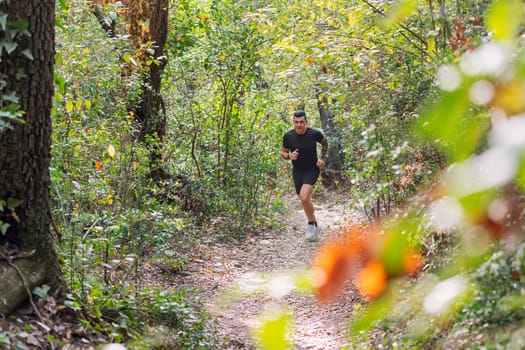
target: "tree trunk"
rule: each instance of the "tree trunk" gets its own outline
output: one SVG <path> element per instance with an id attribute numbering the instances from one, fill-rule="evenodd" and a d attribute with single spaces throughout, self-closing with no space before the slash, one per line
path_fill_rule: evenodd
<path id="1" fill-rule="evenodd" d="M 320 94 L 318 97 L 318 109 L 323 130 L 328 140 L 329 144 L 328 152 L 325 161 L 326 163 L 323 178 L 323 185 L 330 188 L 342 175 L 344 161 L 341 140 L 341 136 L 334 122 L 335 115 L 329 110 L 326 95 Z"/>
<path id="2" fill-rule="evenodd" d="M 162 163 L 163 141 L 166 131 L 166 120 L 165 107 L 161 92 L 162 77 L 167 58 L 164 54 L 164 48 L 167 40 L 169 4 L 169 0 L 123 0 L 122 3 L 126 9 L 124 13 L 127 21 L 126 27 L 132 44 L 136 49 L 136 57 L 139 62 L 143 81 L 140 103 L 134 107 L 135 118 L 140 125 L 140 131 L 137 139 L 147 145 L 150 155 L 150 175 L 153 180 L 158 181 L 165 179 L 169 176 L 164 172 Z M 114 20 L 108 20 L 98 5 L 104 6 L 108 1 L 100 0 L 93 0 L 93 13 L 110 37 L 114 37 L 116 24 Z"/>
<path id="3" fill-rule="evenodd" d="M 30 290 L 43 283 L 50 285 L 53 290 L 59 290 L 63 285 L 55 245 L 55 241 L 50 229 L 50 177 L 49 170 L 50 162 L 51 120 L 50 116 L 52 103 L 54 74 L 54 34 L 55 0 L 13 0 L 0 3 L 0 13 L 7 13 L 9 22 L 22 21 L 27 24 L 27 34 L 19 30 L 11 41 L 17 45 L 15 50 L 8 55 L 4 49 L 1 56 L 0 75 L 6 81 L 0 95 L 13 93 L 17 96 L 19 107 L 23 112 L 23 122 L 15 122 L 12 129 L 0 133 L 0 204 L 0 225 L 9 226 L 5 234 L 0 233 L 0 279 L 4 285 L 8 275 L 10 283 L 9 288 L 0 288 L 0 315 L 10 314 L 27 297 L 26 288 Z M 13 261 L 19 268 L 13 273 L 13 264 L 5 265 L 4 260 Z M 27 258 L 23 261 L 16 260 L 22 255 Z M 0 99 L 3 108 L 8 102 Z"/>
<path id="4" fill-rule="evenodd" d="M 141 130 L 139 139 L 148 145 L 150 153 L 150 176 L 157 181 L 167 178 L 162 165 L 163 138 L 166 132 L 166 118 L 164 102 L 161 93 L 162 75 L 167 59 L 163 52 L 167 40 L 169 0 L 144 0 L 142 1 L 128 2 L 128 17 L 131 39 L 138 50 L 143 49 L 145 43 L 150 42 L 153 50 L 152 54 L 141 53 L 140 57 L 142 62 L 142 67 L 148 67 L 148 61 L 153 61 L 149 65 L 149 73 L 144 72 L 144 81 L 142 91 L 141 102 L 135 110 L 136 116 L 141 124 Z M 142 30 L 143 23 L 150 23 L 147 31 Z M 148 37 L 143 35 L 149 33 Z"/>

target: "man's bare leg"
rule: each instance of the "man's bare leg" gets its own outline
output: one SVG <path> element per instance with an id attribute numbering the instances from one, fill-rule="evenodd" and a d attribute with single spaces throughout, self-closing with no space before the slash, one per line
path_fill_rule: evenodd
<path id="1" fill-rule="evenodd" d="M 307 184 L 303 184 L 300 191 L 299 196 L 300 199 L 303 206 L 303 209 L 307 217 L 309 223 L 310 222 L 316 222 L 314 207 L 311 198 L 313 192 L 314 186 L 312 185 Z"/>

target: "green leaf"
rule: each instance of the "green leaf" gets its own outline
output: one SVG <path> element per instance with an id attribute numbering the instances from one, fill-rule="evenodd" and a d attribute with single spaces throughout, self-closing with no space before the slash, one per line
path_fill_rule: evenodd
<path id="1" fill-rule="evenodd" d="M 284 350 L 292 348 L 290 337 L 291 324 L 292 316 L 288 313 L 281 309 L 266 312 L 262 317 L 263 321 L 261 325 L 254 330 L 254 335 L 258 344 L 260 349 L 265 350 Z"/>
<path id="2" fill-rule="evenodd" d="M 13 91 L 12 91 L 8 94 L 6 94 L 2 95 L 2 99 L 8 101 L 12 102 L 13 103 L 18 103 L 19 101 L 18 97 L 17 97 L 15 92 Z"/>
<path id="3" fill-rule="evenodd" d="M 19 79 L 25 78 L 27 75 L 23 69 L 18 69 L 16 73 L 16 78 Z"/>
<path id="4" fill-rule="evenodd" d="M 7 231 L 7 230 L 10 226 L 10 224 L 8 223 L 1 223 L 0 228 L 0 233 L 3 235 L 5 235 Z"/>
<path id="5" fill-rule="evenodd" d="M 1 14 L 0 17 L 0 29 L 4 31 L 7 29 L 7 23 L 8 15 L 6 14 Z"/>
<path id="6" fill-rule="evenodd" d="M 1 43 L 0 41 L 0 46 L 4 48 L 5 51 L 9 54 L 11 54 L 17 47 L 17 43 L 9 41 L 2 41 Z"/>
<path id="7" fill-rule="evenodd" d="M 9 123 L 4 122 L 1 118 L 0 120 L 0 135 L 3 131 L 8 130 L 12 130 L 13 128 L 11 124 Z"/>
<path id="8" fill-rule="evenodd" d="M 409 249 L 409 246 L 406 235 L 405 235 L 399 230 L 396 229 L 384 235 L 385 239 L 382 256 L 382 260 L 384 263 L 388 274 L 393 276 L 397 276 L 402 274 L 404 269 L 404 260 Z"/>
<path id="9" fill-rule="evenodd" d="M 399 0 L 393 8 L 388 14 L 385 20 L 385 24 L 390 25 L 397 23 L 414 14 L 417 9 L 417 0 Z"/>
<path id="10" fill-rule="evenodd" d="M 68 9 L 67 1 L 65 0 L 58 0 L 59 5 L 60 4 L 62 8 L 67 9 Z"/>
<path id="11" fill-rule="evenodd" d="M 17 20 L 10 23 L 10 27 L 17 30 L 17 32 L 15 35 L 20 33 L 25 34 L 29 36 L 31 36 L 31 34 L 27 31 L 28 25 L 28 24 L 27 20 Z"/>
<path id="12" fill-rule="evenodd" d="M 381 298 L 368 305 L 366 309 L 360 314 L 352 324 L 351 331 L 358 333 L 359 332 L 370 330 L 374 325 L 375 321 L 382 319 L 391 310 L 392 302 L 390 296 L 386 295 Z"/>
<path id="13" fill-rule="evenodd" d="M 130 63 L 134 65 L 134 66 L 138 66 L 136 62 L 132 56 L 131 54 L 127 53 L 126 52 L 123 56 L 124 61 L 129 64 Z"/>
<path id="14" fill-rule="evenodd" d="M 121 223 L 121 226 L 120 226 L 123 233 L 127 234 L 128 232 L 129 234 L 129 225 L 126 223 Z"/>
<path id="15" fill-rule="evenodd" d="M 72 101 L 68 100 L 66 103 L 66 110 L 69 114 L 70 113 L 73 111 L 74 106 Z"/>
<path id="16" fill-rule="evenodd" d="M 7 205 L 8 209 L 12 211 L 17 207 L 23 203 L 23 200 L 18 199 L 14 198 L 9 198 L 7 201 Z"/>
<path id="17" fill-rule="evenodd" d="M 0 345 L 10 345 L 10 338 L 8 333 L 6 332 L 0 332 Z M 1 4 L 1 0 L 0 2 Z"/>
<path id="18" fill-rule="evenodd" d="M 468 113 L 470 102 L 467 89 L 462 88 L 451 92 L 444 93 L 440 101 L 436 104 L 432 104 L 426 107 L 417 124 L 418 131 L 436 144 L 448 157 L 450 161 L 454 162 L 462 160 L 470 156 L 478 143 L 481 136 L 486 129 L 486 125 L 479 121 L 484 117 L 481 115 L 473 115 Z"/>
<path id="19" fill-rule="evenodd" d="M 523 12 L 523 5 L 520 0 L 499 0 L 494 3 L 487 16 L 487 26 L 494 34 L 494 40 L 512 40 L 514 39 L 520 24 L 520 19 Z"/>
<path id="20" fill-rule="evenodd" d="M 131 55 L 128 53 L 124 53 L 122 57 L 123 59 L 126 63 L 130 63 L 131 59 Z"/>
<path id="21" fill-rule="evenodd" d="M 24 51 L 23 49 L 22 54 L 25 56 L 30 60 L 34 60 L 34 58 L 30 50 L 28 49 L 25 50 Z"/>
<path id="22" fill-rule="evenodd" d="M 52 335 L 48 335 L 46 339 L 49 343 L 52 343 L 56 341 L 56 337 Z"/>
<path id="23" fill-rule="evenodd" d="M 65 94 L 65 88 L 66 80 L 57 74 L 55 72 L 55 85 L 57 86 L 58 90 L 62 95 Z"/>
<path id="24" fill-rule="evenodd" d="M 516 181 L 517 179 L 517 183 L 521 190 L 525 192 L 525 154 L 521 154 L 520 156 L 520 160 L 518 168 L 517 176 Z"/>
<path id="25" fill-rule="evenodd" d="M 302 272 L 294 276 L 294 284 L 297 290 L 301 292 L 311 292 L 315 287 L 316 280 L 311 270 L 306 271 Z"/>
<path id="26" fill-rule="evenodd" d="M 64 303 L 64 305 L 74 311 L 78 311 L 81 310 L 81 304 L 74 300 L 66 300 Z"/>
<path id="27" fill-rule="evenodd" d="M 59 28 L 63 30 L 65 30 L 65 27 L 62 22 L 59 18 L 56 18 L 55 21 L 55 27 Z"/>
<path id="28" fill-rule="evenodd" d="M 41 298 L 46 298 L 51 287 L 45 284 L 44 285 L 35 287 L 33 291 L 33 294 L 38 296 Z"/>

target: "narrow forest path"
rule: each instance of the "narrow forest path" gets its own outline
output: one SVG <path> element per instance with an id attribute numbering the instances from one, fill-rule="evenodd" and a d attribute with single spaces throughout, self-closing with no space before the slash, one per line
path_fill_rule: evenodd
<path id="1" fill-rule="evenodd" d="M 244 298 L 223 308 L 217 306 L 217 296 L 248 274 L 261 273 L 277 274 L 283 272 L 309 267 L 315 252 L 322 242 L 332 236 L 340 234 L 342 226 L 349 220 L 358 221 L 357 214 L 348 211 L 347 201 L 329 193 L 315 194 L 313 199 L 317 217 L 323 228 L 320 242 L 308 242 L 304 241 L 305 219 L 300 203 L 294 195 L 287 196 L 286 200 L 289 205 L 288 218 L 284 229 L 274 232 L 269 232 L 248 238 L 245 242 L 234 244 L 215 243 L 201 244 L 193 249 L 190 256 L 191 261 L 186 274 L 176 276 L 176 283 L 190 288 L 194 287 L 206 306 L 207 311 L 218 320 L 217 329 L 223 343 L 220 349 L 255 349 L 250 334 L 250 328 L 259 313 L 273 301 L 269 296 L 259 294 Z M 313 296 L 295 293 L 286 296 L 278 302 L 292 310 L 295 319 L 294 330 L 294 341 L 295 349 L 339 349 L 347 342 L 348 317 L 358 296 L 350 289 L 345 297 L 333 304 L 325 306 L 319 305 Z"/>

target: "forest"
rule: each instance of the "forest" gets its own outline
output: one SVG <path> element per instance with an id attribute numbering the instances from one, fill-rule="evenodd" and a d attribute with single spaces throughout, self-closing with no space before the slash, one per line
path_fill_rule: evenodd
<path id="1" fill-rule="evenodd" d="M 0 349 L 79 349 L 92 350 L 160 349 L 525 349 L 525 3 L 513 0 L 0 0 Z M 304 242 L 306 219 L 292 181 L 290 160 L 282 158 L 283 134 L 294 128 L 293 112 L 306 111 L 309 127 L 320 130 L 329 142 L 324 165 L 311 197 L 322 229 L 319 242 Z"/>

